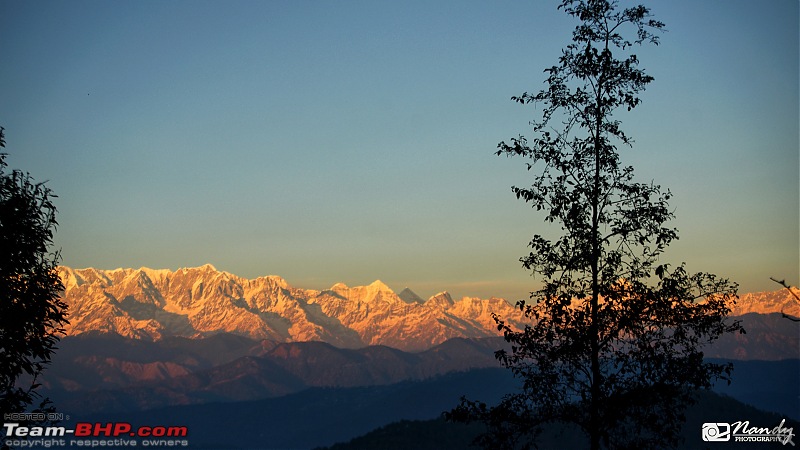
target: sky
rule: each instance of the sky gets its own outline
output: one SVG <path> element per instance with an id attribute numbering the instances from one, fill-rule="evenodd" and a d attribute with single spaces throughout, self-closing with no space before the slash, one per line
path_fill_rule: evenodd
<path id="1" fill-rule="evenodd" d="M 524 160 L 494 156 L 497 143 L 522 134 L 532 136 L 529 121 L 537 119 L 537 108 L 510 102 L 511 96 L 544 88 L 544 69 L 555 64 L 576 23 L 549 1 L 153 1 L 0 1 L 0 126 L 5 127 L 7 163 L 45 182 L 56 193 L 59 225 L 55 239 L 65 265 L 77 268 L 181 268 L 207 264 L 246 278 L 277 274 L 301 289 L 325 289 L 340 281 L 354 287 L 380 279 L 398 292 L 408 286 L 424 298 L 446 289 L 454 296 L 525 298 L 540 282 L 519 263 L 533 234 L 550 232 L 541 215 L 513 196 L 510 186 L 531 184 Z M 670 189 L 680 237 L 663 256 L 664 262 L 686 262 L 688 270 L 714 273 L 740 283 L 740 293 L 779 289 L 770 276 L 800 285 L 800 199 L 798 126 L 798 2 L 794 0 L 679 0 L 646 3 L 666 26 L 659 45 L 637 49 L 642 68 L 656 79 L 641 96 L 643 105 L 619 117 L 635 146 L 620 150 L 622 161 L 635 167 L 638 180 Z"/>

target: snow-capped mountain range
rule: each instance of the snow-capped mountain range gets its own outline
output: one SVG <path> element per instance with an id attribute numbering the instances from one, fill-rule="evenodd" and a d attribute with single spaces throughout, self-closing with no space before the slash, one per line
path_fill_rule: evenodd
<path id="1" fill-rule="evenodd" d="M 206 266 L 176 270 L 130 269 L 111 270 L 58 268 L 65 287 L 63 299 L 69 306 L 68 336 L 92 331 L 111 332 L 135 339 L 156 340 L 169 336 L 198 337 L 227 332 L 255 339 L 282 342 L 321 341 L 343 348 L 357 348 L 369 345 L 384 345 L 408 351 L 424 350 L 455 337 L 479 338 L 499 335 L 491 313 L 496 313 L 513 326 L 521 328 L 526 322 L 520 311 L 502 298 L 483 299 L 467 297 L 454 301 L 447 292 L 438 293 L 425 301 L 408 288 L 397 294 L 380 280 L 366 286 L 349 287 L 339 282 L 327 290 L 310 290 L 293 287 L 278 275 L 247 279 Z M 772 292 L 742 295 L 731 314 L 786 312 L 797 316 L 800 311 L 800 305 L 785 289 Z"/>
<path id="2" fill-rule="evenodd" d="M 396 293 L 379 280 L 365 286 L 349 287 L 339 282 L 327 290 L 307 290 L 290 286 L 282 277 L 272 276 L 247 279 L 206 266 L 176 270 L 130 269 L 111 270 L 58 268 L 65 287 L 63 299 L 69 306 L 68 336 L 91 331 L 113 332 L 130 338 L 157 340 L 167 336 L 199 337 L 227 331 L 254 339 L 284 342 L 323 341 L 339 347 L 356 348 L 371 345 L 385 345 L 403 350 L 422 350 L 455 337 L 485 337 L 498 335 L 492 312 L 518 325 L 522 323 L 520 311 L 500 298 L 483 299 L 466 297 L 455 302 L 447 292 L 441 292 L 424 301 L 409 289 Z"/>

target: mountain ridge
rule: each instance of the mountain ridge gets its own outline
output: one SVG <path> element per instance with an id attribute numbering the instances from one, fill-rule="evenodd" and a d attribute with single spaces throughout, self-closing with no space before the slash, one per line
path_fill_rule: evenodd
<path id="1" fill-rule="evenodd" d="M 62 407 L 74 413 L 149 409 L 168 405 L 239 401 L 280 396 L 310 387 L 347 387 L 384 385 L 402 381 L 423 380 L 446 374 L 485 368 L 502 368 L 494 353 L 501 348 L 508 350 L 508 344 L 500 337 L 475 339 L 455 338 L 420 352 L 408 352 L 380 345 L 351 349 L 340 348 L 321 341 L 292 342 L 259 341 L 228 333 L 217 334 L 198 339 L 167 337 L 159 341 L 132 339 L 117 335 L 92 332 L 63 338 L 50 367 L 41 381 L 46 395 Z M 763 328 L 778 328 L 760 340 L 756 336 L 765 332 L 754 325 L 750 341 L 743 342 L 730 335 L 706 349 L 705 358 L 715 361 L 735 361 L 733 384 L 718 382 L 714 389 L 798 419 L 796 375 L 800 369 L 800 356 L 794 326 L 781 330 L 788 322 L 775 313 L 759 318 L 768 321 Z M 739 356 L 754 356 L 756 359 L 742 360 Z"/>
<path id="2" fill-rule="evenodd" d="M 63 266 L 58 269 L 65 287 L 62 297 L 70 309 L 70 324 L 66 327 L 68 336 L 93 331 L 109 332 L 136 339 L 157 340 L 167 336 L 200 337 L 223 332 L 229 332 L 256 339 L 283 342 L 321 341 L 345 348 L 356 348 L 372 345 L 385 345 L 404 350 L 420 351 L 455 337 L 477 338 L 499 336 L 491 313 L 507 318 L 514 324 L 522 326 L 522 313 L 504 300 L 465 297 L 455 302 L 447 292 L 440 293 L 423 302 L 408 288 L 400 296 L 379 279 L 366 286 L 349 287 L 343 283 L 336 283 L 328 289 L 315 290 L 292 287 L 285 279 L 275 275 L 246 279 L 206 265 L 194 268 L 183 268 L 175 270 L 146 268 L 102 270 L 93 268 L 75 269 Z"/>
<path id="3" fill-rule="evenodd" d="M 385 345 L 407 351 L 421 351 L 455 337 L 478 338 L 499 336 L 492 314 L 497 314 L 513 327 L 522 328 L 527 321 L 519 310 L 503 299 L 470 297 L 454 300 L 446 290 L 424 300 L 407 287 L 397 294 L 379 279 L 368 285 L 351 287 L 339 282 L 323 291 L 293 287 L 281 276 L 271 275 L 249 279 L 216 269 L 211 263 L 198 267 L 173 270 L 148 268 L 103 270 L 94 268 L 78 269 L 61 266 L 58 270 L 65 287 L 62 298 L 70 307 L 70 324 L 66 327 L 68 336 L 98 330 L 137 339 L 156 340 L 169 336 L 196 338 L 218 333 L 228 332 L 255 339 L 282 342 L 320 341 L 344 348 L 358 348 L 370 345 Z M 786 289 L 742 295 L 732 309 L 731 316 L 739 316 L 750 313 L 766 314 L 780 312 L 800 316 L 800 305 Z"/>

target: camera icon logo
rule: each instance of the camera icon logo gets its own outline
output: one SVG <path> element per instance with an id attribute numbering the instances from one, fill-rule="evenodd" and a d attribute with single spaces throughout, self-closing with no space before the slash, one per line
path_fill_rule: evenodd
<path id="1" fill-rule="evenodd" d="M 704 423 L 702 427 L 702 437 L 703 441 L 714 442 L 720 442 L 729 441 L 731 437 L 730 430 L 730 425 L 727 423 Z"/>

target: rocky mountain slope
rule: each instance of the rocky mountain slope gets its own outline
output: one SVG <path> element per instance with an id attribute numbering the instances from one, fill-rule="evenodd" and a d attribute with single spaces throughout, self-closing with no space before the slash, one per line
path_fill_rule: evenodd
<path id="1" fill-rule="evenodd" d="M 283 342 L 321 341 L 343 348 L 357 348 L 369 345 L 384 345 L 409 351 L 426 349 L 455 337 L 479 338 L 499 335 L 491 313 L 497 314 L 517 326 L 523 323 L 520 311 L 502 299 L 463 298 L 455 302 L 446 291 L 424 301 L 407 288 L 398 295 L 382 282 L 376 281 L 368 286 L 349 287 L 341 283 L 322 291 L 294 288 L 278 275 L 246 279 L 206 266 L 176 270 L 128 269 L 107 270 L 59 268 L 65 287 L 63 297 L 69 308 L 68 336 L 91 331 L 111 332 L 136 339 L 157 340 L 170 336 L 199 337 L 222 332 L 229 332 L 255 339 Z"/>

